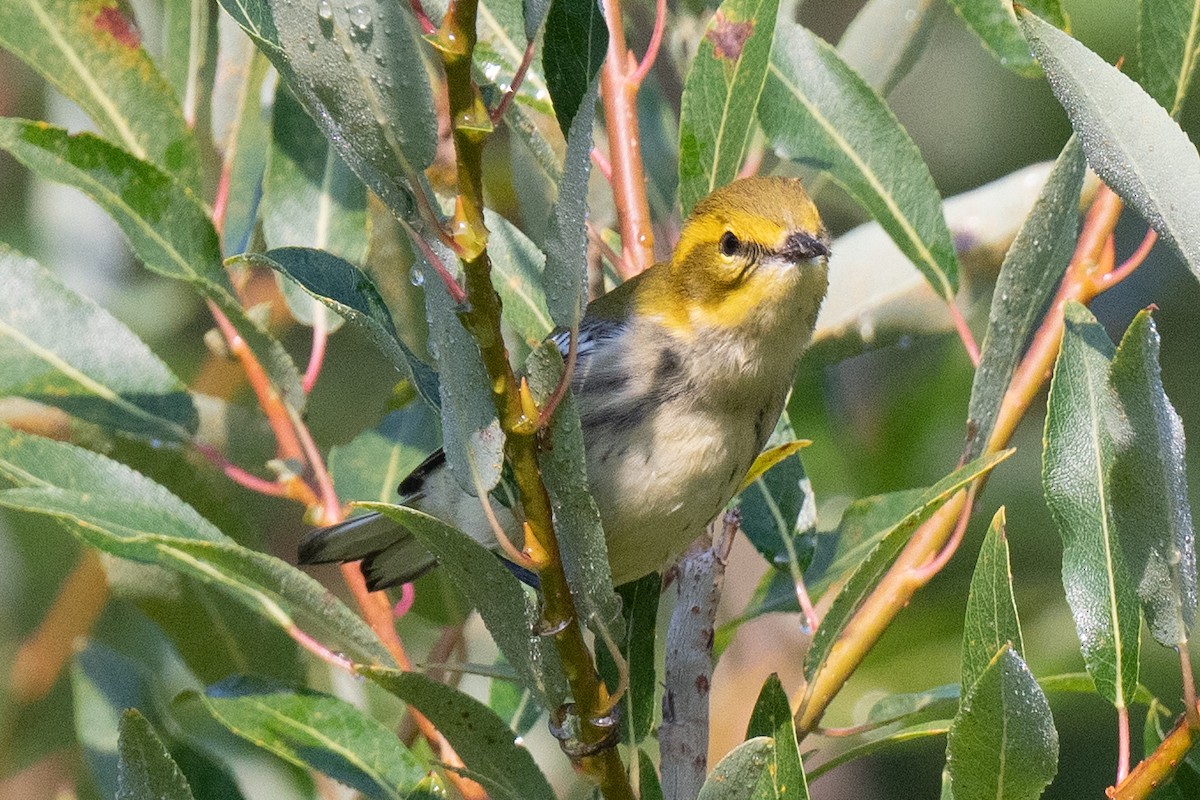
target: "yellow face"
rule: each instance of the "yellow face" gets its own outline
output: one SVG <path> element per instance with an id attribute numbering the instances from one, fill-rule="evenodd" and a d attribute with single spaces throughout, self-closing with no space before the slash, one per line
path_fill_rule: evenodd
<path id="1" fill-rule="evenodd" d="M 658 308 L 674 308 L 673 327 L 688 328 L 698 321 L 719 325 L 737 326 L 757 309 L 789 302 L 797 291 L 813 290 L 813 283 L 805 273 L 813 266 L 823 266 L 829 254 L 829 241 L 816 208 L 796 178 L 760 177 L 737 181 L 715 191 L 696 205 L 684 226 L 670 264 L 656 290 L 673 293 L 675 302 L 662 303 L 662 296 L 648 300 Z M 825 280 L 822 272 L 819 289 L 823 294 Z"/>

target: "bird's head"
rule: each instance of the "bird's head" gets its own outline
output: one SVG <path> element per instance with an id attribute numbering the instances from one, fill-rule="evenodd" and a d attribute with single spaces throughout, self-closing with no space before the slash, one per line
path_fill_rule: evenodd
<path id="1" fill-rule="evenodd" d="M 659 309 L 670 309 L 667 323 L 682 329 L 701 327 L 734 327 L 758 321 L 770 324 L 792 321 L 810 330 L 825 292 L 829 239 L 816 208 L 797 179 L 774 177 L 755 177 L 736 181 L 719 189 L 696 204 L 684 225 L 670 263 L 659 268 L 654 303 Z"/>

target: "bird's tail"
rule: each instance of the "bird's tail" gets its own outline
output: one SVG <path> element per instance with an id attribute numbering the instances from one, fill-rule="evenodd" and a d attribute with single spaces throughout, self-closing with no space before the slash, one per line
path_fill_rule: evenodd
<path id="1" fill-rule="evenodd" d="M 394 520 L 376 512 L 371 512 L 313 532 L 300 544 L 298 557 L 301 564 L 313 564 L 362 560 L 362 569 L 369 590 L 375 591 L 415 580 L 436 565 L 436 559 L 408 530 Z"/>

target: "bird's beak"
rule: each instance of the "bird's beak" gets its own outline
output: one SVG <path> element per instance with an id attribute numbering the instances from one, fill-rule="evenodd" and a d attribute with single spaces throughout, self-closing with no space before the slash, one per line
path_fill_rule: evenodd
<path id="1" fill-rule="evenodd" d="M 780 251 L 780 255 L 790 262 L 797 264 L 815 259 L 819 257 L 829 257 L 830 251 L 828 237 L 824 232 L 816 235 L 803 231 L 797 231 L 789 235 Z"/>

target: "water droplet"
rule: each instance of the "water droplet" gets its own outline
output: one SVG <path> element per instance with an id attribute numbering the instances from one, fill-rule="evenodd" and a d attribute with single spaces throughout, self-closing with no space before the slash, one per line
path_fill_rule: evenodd
<path id="1" fill-rule="evenodd" d="M 319 19 L 325 22 L 331 21 L 333 16 L 333 8 L 331 2 L 328 0 L 319 0 L 317 7 L 317 12 Z"/>
<path id="2" fill-rule="evenodd" d="M 909 9 L 905 11 L 905 20 L 908 22 L 912 22 L 917 18 L 917 13 L 915 9 Z"/>
<path id="3" fill-rule="evenodd" d="M 494 82 L 498 76 L 501 70 L 501 65 L 497 63 L 486 63 L 483 68 L 484 77 L 489 81 Z"/>
<path id="4" fill-rule="evenodd" d="M 356 5 L 348 9 L 349 20 L 351 25 L 351 37 L 367 34 L 370 30 L 373 23 L 372 14 L 369 8 L 365 5 Z"/>
<path id="5" fill-rule="evenodd" d="M 420 287 L 424 285 L 424 275 L 419 265 L 414 265 L 410 272 L 410 281 L 413 286 Z"/>

